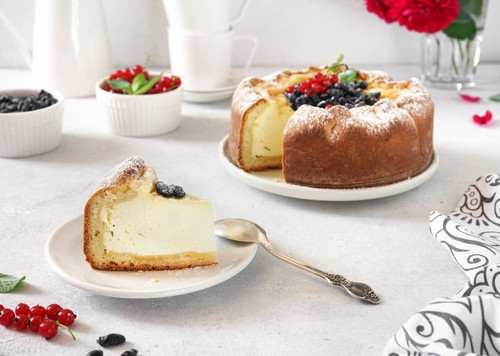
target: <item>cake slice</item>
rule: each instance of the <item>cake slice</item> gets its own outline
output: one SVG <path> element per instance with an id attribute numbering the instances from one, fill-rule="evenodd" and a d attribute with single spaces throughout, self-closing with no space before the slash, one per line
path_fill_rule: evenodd
<path id="1" fill-rule="evenodd" d="M 142 158 L 131 157 L 117 166 L 103 178 L 97 189 L 87 201 L 84 212 L 83 241 L 83 249 L 86 260 L 94 269 L 120 271 L 141 271 L 178 269 L 217 264 L 214 231 L 214 220 L 210 202 L 185 193 L 179 186 L 169 185 L 158 181 L 154 168 L 147 166 Z"/>

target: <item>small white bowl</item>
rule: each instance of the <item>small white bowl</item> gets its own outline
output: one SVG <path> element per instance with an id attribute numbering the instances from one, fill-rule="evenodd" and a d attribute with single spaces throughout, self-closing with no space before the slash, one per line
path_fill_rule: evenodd
<path id="1" fill-rule="evenodd" d="M 0 113 L 0 157 L 14 158 L 32 156 L 42 154 L 52 150 L 59 146 L 62 138 L 62 125 L 64 109 L 64 98 L 62 94 L 53 90 L 45 90 L 57 99 L 57 103 L 45 108 L 24 112 Z M 7 94 L 16 97 L 20 97 L 36 95 L 40 92 L 40 89 L 5 89 L 0 91 L 0 95 Z"/>
<path id="2" fill-rule="evenodd" d="M 110 128 L 113 133 L 123 136 L 138 137 L 156 136 L 170 132 L 174 130 L 180 125 L 184 88 L 183 83 L 175 89 L 168 92 L 152 94 L 131 95 L 112 93 L 102 89 L 102 86 L 106 79 L 101 79 L 96 85 L 96 98 L 104 114 Z"/>

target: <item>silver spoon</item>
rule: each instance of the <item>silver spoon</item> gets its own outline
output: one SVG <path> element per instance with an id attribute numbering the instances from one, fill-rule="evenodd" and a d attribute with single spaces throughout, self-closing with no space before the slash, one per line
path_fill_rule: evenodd
<path id="1" fill-rule="evenodd" d="M 262 227 L 255 223 L 244 219 L 231 218 L 219 220 L 215 222 L 215 235 L 226 239 L 243 242 L 257 243 L 264 247 L 269 252 L 275 256 L 293 265 L 303 269 L 316 275 L 322 277 L 331 283 L 342 287 L 353 297 L 375 304 L 379 303 L 380 299 L 368 285 L 358 282 L 352 282 L 340 275 L 327 273 L 307 265 L 301 262 L 283 254 L 276 250 L 267 237 L 265 231 Z"/>

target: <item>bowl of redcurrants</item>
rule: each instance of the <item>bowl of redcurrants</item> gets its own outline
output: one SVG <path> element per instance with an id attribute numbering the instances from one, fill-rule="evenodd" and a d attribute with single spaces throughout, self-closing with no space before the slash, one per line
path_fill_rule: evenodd
<path id="1" fill-rule="evenodd" d="M 42 154 L 52 150 L 60 145 L 62 137 L 62 125 L 64 109 L 64 100 L 63 95 L 53 90 L 47 90 L 35 88 L 25 89 L 16 89 L 0 90 L 0 157 L 13 158 L 27 157 Z"/>
<path id="2" fill-rule="evenodd" d="M 137 65 L 132 68 L 121 69 L 116 71 L 96 84 L 96 98 L 112 132 L 120 136 L 139 137 L 156 136 L 173 131 L 181 124 L 181 110 L 183 98 L 183 84 L 180 78 L 174 75 L 150 72 L 141 65 Z"/>

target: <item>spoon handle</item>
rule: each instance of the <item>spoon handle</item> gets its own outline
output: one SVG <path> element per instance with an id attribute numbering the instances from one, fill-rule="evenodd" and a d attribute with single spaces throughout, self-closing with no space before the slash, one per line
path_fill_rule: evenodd
<path id="1" fill-rule="evenodd" d="M 276 257 L 295 266 L 314 274 L 325 279 L 332 284 L 343 287 L 351 296 L 377 305 L 380 301 L 380 298 L 375 293 L 370 286 L 363 283 L 350 281 L 341 275 L 327 273 L 303 263 L 280 252 L 269 242 L 265 241 L 260 243 L 265 249 Z"/>

